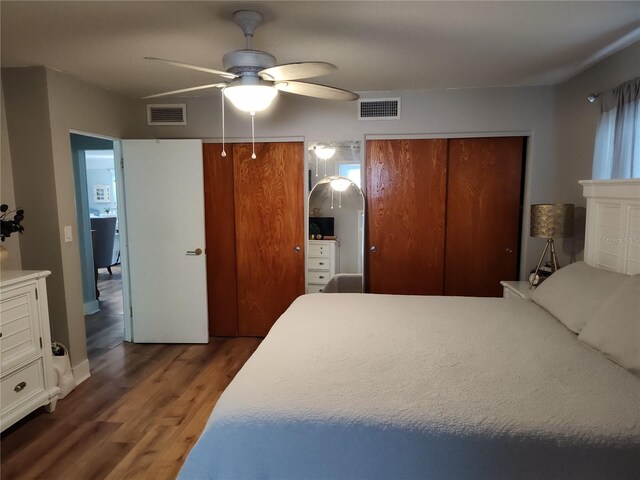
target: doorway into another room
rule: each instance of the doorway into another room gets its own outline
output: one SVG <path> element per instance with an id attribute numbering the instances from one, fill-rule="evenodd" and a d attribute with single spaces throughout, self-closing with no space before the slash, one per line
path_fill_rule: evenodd
<path id="1" fill-rule="evenodd" d="M 81 256 L 86 335 L 87 339 L 87 354 L 90 362 L 122 343 L 125 337 L 123 291 L 120 240 L 119 204 L 114 141 L 107 139 L 71 133 L 71 143 L 75 175 L 78 224 L 78 242 Z"/>

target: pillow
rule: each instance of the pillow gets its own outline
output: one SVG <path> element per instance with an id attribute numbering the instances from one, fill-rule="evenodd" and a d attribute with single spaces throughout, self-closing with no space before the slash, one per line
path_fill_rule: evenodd
<path id="1" fill-rule="evenodd" d="M 618 290 L 606 301 L 580 333 L 578 339 L 593 348 L 605 354 L 612 360 L 640 377 L 640 274 L 628 278 Z"/>
<path id="2" fill-rule="evenodd" d="M 532 292 L 532 300 L 539 305 L 547 310 L 568 328 L 578 334 L 588 322 L 597 310 L 616 290 L 629 277 L 625 274 L 594 268 L 582 262 L 576 262 L 558 270 Z"/>

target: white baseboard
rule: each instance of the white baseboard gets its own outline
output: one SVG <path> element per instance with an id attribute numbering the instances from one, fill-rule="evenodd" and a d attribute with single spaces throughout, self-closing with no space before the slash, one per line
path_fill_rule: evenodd
<path id="1" fill-rule="evenodd" d="M 86 315 L 90 315 L 100 311 L 99 305 L 99 301 L 97 300 L 96 300 L 84 303 L 84 314 Z"/>
<path id="2" fill-rule="evenodd" d="M 72 368 L 73 375 L 77 386 L 90 377 L 90 367 L 88 359 L 87 359 L 82 362 L 76 366 Z"/>

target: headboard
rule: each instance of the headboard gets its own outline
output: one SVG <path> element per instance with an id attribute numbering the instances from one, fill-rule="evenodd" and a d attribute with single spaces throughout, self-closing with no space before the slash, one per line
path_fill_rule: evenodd
<path id="1" fill-rule="evenodd" d="M 587 201 L 584 261 L 592 266 L 629 274 L 640 274 L 640 179 L 629 179 L 627 180 L 584 180 L 579 182 L 583 187 L 583 194 Z"/>

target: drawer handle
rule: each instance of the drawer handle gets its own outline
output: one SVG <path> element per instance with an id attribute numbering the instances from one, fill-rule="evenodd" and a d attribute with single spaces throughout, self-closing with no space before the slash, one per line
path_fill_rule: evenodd
<path id="1" fill-rule="evenodd" d="M 324 262 L 319 262 L 319 265 L 324 265 Z M 0 335 L 1 337 L 1 333 Z"/>
<path id="2" fill-rule="evenodd" d="M 19 392 L 23 390 L 26 386 L 27 385 L 25 381 L 21 382 L 14 387 L 14 391 L 17 392 Z"/>
<path id="3" fill-rule="evenodd" d="M 321 275 L 322 276 L 319 276 L 320 279 L 324 279 L 325 277 Z"/>

